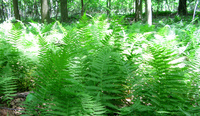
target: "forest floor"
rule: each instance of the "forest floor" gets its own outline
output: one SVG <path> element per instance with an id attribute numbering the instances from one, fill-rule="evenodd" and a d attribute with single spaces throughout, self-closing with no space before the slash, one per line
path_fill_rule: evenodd
<path id="1" fill-rule="evenodd" d="M 0 116 L 17 116 L 21 115 L 20 111 L 22 110 L 26 110 L 20 106 L 24 104 L 21 104 L 26 100 L 26 96 L 31 92 L 23 92 L 21 93 L 17 93 L 16 96 L 15 95 L 13 99 L 10 103 L 10 105 L 9 107 L 6 103 L 2 104 L 4 105 L 0 107 Z"/>

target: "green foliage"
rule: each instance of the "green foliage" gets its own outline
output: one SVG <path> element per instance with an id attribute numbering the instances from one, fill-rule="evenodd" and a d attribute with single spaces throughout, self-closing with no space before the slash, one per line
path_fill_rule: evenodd
<path id="1" fill-rule="evenodd" d="M 174 19 L 175 22 L 177 22 L 181 21 L 181 17 L 178 15 L 176 15 Z"/>
<path id="2" fill-rule="evenodd" d="M 173 12 L 169 11 L 160 11 L 155 13 L 157 14 L 155 15 L 164 16 L 169 16 L 173 14 Z"/>
<path id="3" fill-rule="evenodd" d="M 92 109 L 99 106 L 95 103 L 92 102 L 95 102 L 92 97 L 86 94 L 82 85 L 72 77 L 71 78 L 70 73 L 67 69 L 69 64 L 70 59 L 73 57 L 73 51 L 69 53 L 69 52 L 65 51 L 68 50 L 68 47 L 73 47 L 71 45 L 67 46 L 66 46 L 62 49 L 55 52 L 51 50 L 43 51 L 41 54 L 41 58 L 40 67 L 38 67 L 38 79 L 37 77 L 35 81 L 36 81 L 37 87 L 34 92 L 36 92 L 32 95 L 36 98 L 32 100 L 34 101 L 28 102 L 27 109 L 29 113 L 35 115 L 39 114 L 44 115 L 81 115 L 94 114 L 104 109 L 100 107 L 98 108 L 100 109 Z M 35 108 L 39 109 L 38 111 L 34 111 L 33 109 L 37 109 Z M 85 102 L 86 99 L 89 102 Z M 46 110 L 50 110 L 47 113 Z M 95 112 L 93 111 L 98 110 Z"/>
<path id="4" fill-rule="evenodd" d="M 37 68 L 37 78 L 35 79 L 36 87 L 34 91 L 35 92 L 32 96 L 32 101 L 27 100 L 27 106 L 25 106 L 28 111 L 27 113 L 34 115 L 40 114 L 45 115 L 100 115 L 105 112 L 103 107 L 102 107 L 100 102 L 96 100 L 91 96 L 86 93 L 86 89 L 76 78 L 81 78 L 79 77 L 74 78 L 73 73 L 70 69 L 73 68 L 69 65 L 75 60 L 75 56 L 78 52 L 78 46 L 71 39 L 67 33 L 64 38 L 65 43 L 62 47 L 58 47 L 52 43 L 48 44 L 44 38 L 40 38 L 40 44 L 43 49 L 40 53 L 39 58 L 40 56 L 40 62 Z M 70 45 L 66 43 L 70 41 Z M 34 109 L 38 109 L 38 111 L 32 110 Z M 50 112 L 46 112 L 47 109 Z"/>
<path id="5" fill-rule="evenodd" d="M 150 60 L 149 64 L 152 70 L 152 72 L 148 71 L 151 73 L 149 74 L 145 74 L 147 80 L 144 86 L 145 89 L 141 91 L 139 88 L 140 93 L 144 93 L 142 97 L 142 101 L 146 103 L 149 102 L 153 106 L 157 106 L 156 111 L 162 111 L 173 112 L 177 112 L 178 107 L 184 108 L 188 106 L 187 102 L 190 100 L 187 99 L 187 95 L 184 93 L 188 93 L 188 89 L 190 89 L 190 85 L 184 84 L 187 79 L 184 75 L 184 68 L 179 68 L 179 66 L 178 65 L 182 62 L 176 60 L 177 54 L 173 53 L 175 52 L 167 49 L 167 48 L 159 46 L 160 45 L 155 45 L 151 46 L 151 44 L 149 48 L 151 55 L 152 53 L 152 60 Z M 150 84 L 152 81 L 153 85 Z M 134 95 L 138 95 L 140 94 L 136 94 Z"/>
<path id="6" fill-rule="evenodd" d="M 3 70 L 0 70 L 1 74 L 3 74 L 5 73 L 11 76 L 15 79 L 14 82 L 16 85 L 15 89 L 18 91 L 26 91 L 32 87 L 31 82 L 30 80 L 32 79 L 31 74 L 33 72 L 32 68 L 34 67 L 35 63 L 32 59 L 34 59 L 34 57 L 27 57 L 28 53 L 26 49 L 31 47 L 34 45 L 29 41 L 28 40 L 22 41 L 26 38 L 23 37 L 27 37 L 24 34 L 24 26 L 22 23 L 18 22 L 19 23 L 12 24 L 10 23 L 6 23 L 2 24 L 1 32 L 4 31 L 4 34 L 1 34 L 1 38 L 2 37 L 0 41 L 1 49 L 0 47 L 1 55 L 1 61 L 0 68 Z M 3 72 L 5 67 L 7 67 L 8 72 Z"/>
<path id="7" fill-rule="evenodd" d="M 7 43 L 5 39 L 3 37 L 0 41 L 0 59 L 0 96 L 3 96 L 3 98 L 1 98 L 4 102 L 4 100 L 8 100 L 8 101 L 12 99 L 11 96 L 15 96 L 12 94 L 15 93 L 17 88 L 16 87 L 16 82 L 15 82 L 17 78 L 14 77 L 14 68 L 13 68 L 16 64 L 20 54 L 11 44 Z"/>
<path id="8" fill-rule="evenodd" d="M 73 35 L 74 31 L 72 30 L 70 34 L 58 23 L 56 25 L 60 26 L 61 30 L 62 30 L 64 35 L 63 42 L 62 46 L 58 46 L 53 43 L 48 43 L 46 38 L 40 38 L 39 43 L 42 49 L 39 56 L 40 62 L 37 68 L 37 76 L 35 79 L 36 87 L 34 90 L 35 93 L 31 95 L 31 99 L 27 101 L 25 108 L 29 111 L 25 113 L 35 115 L 39 114 L 46 115 L 78 115 L 104 115 L 108 114 L 113 115 L 118 112 L 119 112 L 119 108 L 123 105 L 122 99 L 125 99 L 125 92 L 126 78 L 131 72 L 127 73 L 127 72 L 131 66 L 127 67 L 129 65 L 123 60 L 123 56 L 119 54 L 123 47 L 119 44 L 124 41 L 121 35 L 123 31 L 122 32 L 122 27 L 117 25 L 117 22 L 113 21 L 111 25 L 110 29 L 113 29 L 111 34 L 103 31 L 104 29 L 106 32 L 109 27 L 106 30 L 103 25 L 107 25 L 104 20 L 99 23 L 85 25 L 80 27 L 76 31 L 77 35 Z M 86 18 L 85 20 L 84 16 L 81 23 L 85 24 Z M 100 30 L 95 33 L 93 32 L 95 29 Z M 109 39 L 104 40 L 104 37 L 108 37 Z M 32 109 L 39 109 L 36 111 Z M 50 112 L 46 112 L 47 109 Z"/>
<path id="9" fill-rule="evenodd" d="M 136 115 L 136 116 L 141 114 L 146 115 L 183 115 L 187 114 L 188 115 L 198 115 L 198 110 L 197 112 L 198 107 L 196 103 L 199 101 L 199 97 L 194 94 L 191 96 L 192 93 L 199 94 L 196 84 L 198 84 L 199 76 L 198 78 L 195 72 L 194 76 L 192 73 L 196 70 L 190 68 L 198 66 L 191 65 L 191 62 L 187 62 L 187 59 L 181 55 L 186 53 L 185 52 L 188 46 L 184 45 L 180 48 L 180 44 L 176 42 L 180 40 L 176 38 L 175 33 L 169 25 L 167 25 L 160 29 L 157 33 L 153 34 L 155 39 L 146 40 L 141 39 L 147 35 L 145 34 L 141 37 L 139 33 L 135 34 L 136 40 L 132 40 L 133 44 L 132 48 L 135 48 L 132 53 L 137 53 L 141 54 L 137 61 L 140 61 L 136 64 L 140 64 L 137 76 L 130 80 L 132 86 L 131 89 L 129 97 L 132 99 L 131 103 L 134 103 L 128 107 L 121 108 L 121 114 L 124 115 Z M 139 47 L 138 44 L 143 45 Z M 138 51 L 138 46 L 140 49 L 140 51 Z M 188 52 L 192 54 L 192 51 Z"/>
<path id="10" fill-rule="evenodd" d="M 26 108 L 25 115 L 61 115 L 122 115 L 126 116 L 151 115 L 199 115 L 199 75 L 199 46 L 198 48 L 199 27 L 191 25 L 184 26 L 184 21 L 173 25 L 165 25 L 165 21 L 158 23 L 161 25 L 154 26 L 142 25 L 138 23 L 134 23 L 127 27 L 123 26 L 124 17 L 113 16 L 108 20 L 106 15 L 92 17 L 86 14 L 80 19 L 78 24 L 66 25 L 64 26 L 57 21 L 48 25 L 44 24 L 31 23 L 26 26 L 21 23 L 15 23 L 10 30 L 0 33 L 8 40 L 1 41 L 8 46 L 0 52 L 6 57 L 1 60 L 0 68 L 6 70 L 0 70 L 1 75 L 8 75 L 12 78 L 0 78 L 0 89 L 9 87 L 13 90 L 16 84 L 23 87 L 17 90 L 29 90 L 34 83 L 32 90 L 35 92 L 28 95 L 23 107 Z M 17 55 L 10 57 L 7 52 Z M 12 67 L 12 62 L 17 66 Z M 20 73 L 23 78 L 18 78 Z"/>
<path id="11" fill-rule="evenodd" d="M 95 57 L 90 56 L 90 57 L 92 61 L 90 62 L 86 62 L 91 65 L 89 65 L 87 70 L 83 71 L 85 76 L 84 75 L 84 79 L 83 84 L 84 82 L 89 93 L 90 94 L 100 99 L 101 103 L 108 109 L 108 113 L 112 113 L 110 115 L 118 111 L 118 107 L 123 105 L 121 99 L 124 99 L 125 95 L 124 95 L 126 83 L 125 83 L 127 75 L 124 69 L 125 68 L 125 64 L 122 60 L 120 55 L 116 53 L 111 51 L 112 50 L 106 47 L 101 50 L 96 53 L 98 54 L 94 54 Z"/>
<path id="12" fill-rule="evenodd" d="M 127 32 L 131 34 L 134 33 L 141 33 L 150 32 L 154 31 L 155 27 L 154 25 L 153 25 L 149 27 L 149 25 L 145 24 L 147 25 L 141 24 L 139 23 L 141 22 L 138 22 L 133 24 L 129 27 L 128 31 L 130 32 Z"/>

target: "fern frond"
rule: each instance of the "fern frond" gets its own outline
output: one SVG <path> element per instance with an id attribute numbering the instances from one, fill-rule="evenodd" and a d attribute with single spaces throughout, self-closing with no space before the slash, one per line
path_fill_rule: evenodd
<path id="1" fill-rule="evenodd" d="M 75 56 L 78 52 L 79 48 L 77 48 L 75 43 L 73 42 L 68 43 L 70 44 L 65 43 L 63 47 L 58 47 L 52 44 L 48 44 L 46 43 L 44 38 L 41 38 L 41 43 L 43 47 L 43 48 L 40 55 L 39 54 L 40 59 L 40 63 L 37 70 L 38 76 L 35 80 L 36 85 L 36 89 L 34 91 L 35 93 L 33 94 L 34 98 L 34 100 L 33 98 L 34 103 L 29 102 L 25 103 L 28 105 L 24 106 L 29 111 L 26 113 L 30 114 L 55 115 L 61 115 L 59 116 L 66 115 L 91 115 L 96 113 L 97 114 L 101 115 L 104 113 L 104 109 L 98 101 L 97 101 L 87 94 L 86 93 L 84 88 L 86 88 L 76 79 L 78 78 L 73 77 L 73 72 L 70 72 L 72 67 L 71 68 L 70 62 L 74 62 Z M 66 38 L 64 38 L 64 43 L 65 41 L 69 42 L 74 40 L 70 40 L 66 34 Z M 89 100 L 86 104 L 85 100 Z M 95 106 L 98 109 L 94 109 Z"/>
<path id="2" fill-rule="evenodd" d="M 124 69 L 125 69 L 125 65 L 120 54 L 112 51 L 112 49 L 108 47 L 105 47 L 100 50 L 94 55 L 93 56 L 93 60 L 88 62 L 88 69 L 84 71 L 83 76 L 84 74 L 84 78 L 83 82 L 86 87 L 87 91 L 88 89 L 88 93 L 96 98 L 99 98 L 101 103 L 107 108 L 107 113 L 111 115 L 118 112 L 119 107 L 123 104 L 121 100 L 125 98 L 125 87 L 126 83 L 125 82 L 128 74 L 127 73 Z"/>
<path id="3" fill-rule="evenodd" d="M 1 79 L 0 86 L 0 96 L 2 96 L 3 94 L 2 101 L 8 101 L 8 102 L 14 98 L 11 97 L 15 96 L 14 93 L 16 93 L 16 89 L 17 89 L 15 80 L 16 82 L 17 78 L 14 77 L 12 71 L 12 70 L 7 63 L 7 66 L 2 69 L 3 71 L 0 75 L 0 81 Z"/>
<path id="4" fill-rule="evenodd" d="M 189 103 L 188 105 L 189 100 L 186 93 L 190 93 L 191 85 L 184 82 L 188 79 L 185 75 L 185 71 L 188 69 L 185 67 L 179 67 L 179 64 L 183 63 L 181 60 L 175 60 L 179 58 L 179 57 L 177 53 L 168 48 L 167 48 L 155 43 L 153 43 L 149 45 L 148 49 L 150 54 L 151 54 L 151 58 L 146 62 L 148 64 L 146 64 L 149 69 L 148 70 L 148 74 L 143 74 L 143 77 L 138 77 L 141 78 L 133 87 L 133 91 L 134 90 L 132 94 L 134 96 L 133 99 L 140 98 L 140 102 L 144 105 L 144 107 L 148 106 L 148 105 L 156 109 L 153 110 L 161 111 L 166 111 L 171 113 L 172 114 L 176 112 L 177 114 L 181 112 L 178 109 L 178 107 L 185 108 L 189 105 Z M 152 110 L 151 108 L 151 113 L 156 113 Z M 132 100 L 133 102 L 137 102 L 137 100 Z"/>

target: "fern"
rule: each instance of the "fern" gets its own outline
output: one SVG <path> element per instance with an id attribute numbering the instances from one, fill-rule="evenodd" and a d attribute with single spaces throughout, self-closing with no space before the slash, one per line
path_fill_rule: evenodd
<path id="1" fill-rule="evenodd" d="M 96 21 L 96 23 L 82 28 L 78 30 L 78 34 L 77 37 L 79 37 L 84 47 L 82 47 L 85 52 L 82 52 L 83 56 L 79 60 L 80 64 L 78 64 L 80 72 L 76 75 L 82 75 L 79 81 L 83 83 L 86 87 L 86 89 L 90 95 L 99 100 L 106 109 L 106 115 L 112 115 L 119 114 L 119 110 L 123 105 L 123 101 L 126 95 L 126 81 L 127 77 L 131 75 L 133 68 L 126 62 L 120 52 L 124 49 L 123 44 L 126 38 L 124 33 L 123 28 L 117 21 L 113 21 L 111 25 L 108 24 L 104 21 Z M 102 28 L 102 25 L 105 25 L 106 28 Z M 85 42 L 82 42 L 83 36 Z"/>
<path id="2" fill-rule="evenodd" d="M 36 70 L 33 79 L 35 85 L 34 92 L 28 96 L 24 106 L 26 109 L 25 114 L 30 115 L 71 115 L 123 115 L 127 116 L 132 115 L 172 115 L 197 114 L 199 98 L 194 94 L 198 93 L 198 87 L 194 85 L 198 83 L 198 72 L 192 73 L 193 68 L 198 69 L 198 64 L 187 63 L 186 65 L 182 65 L 182 53 L 174 52 L 174 44 L 176 44 L 176 36 L 166 36 L 169 34 L 175 34 L 165 27 L 160 30 L 160 33 L 148 33 L 140 34 L 136 33 L 130 34 L 128 38 L 124 28 L 120 23 L 121 19 L 111 20 L 104 20 L 106 17 L 90 17 L 86 14 L 80 19 L 77 27 L 63 27 L 59 22 L 55 22 L 49 25 L 37 26 L 30 28 L 29 32 L 37 34 L 34 37 L 39 45 L 39 55 L 37 57 L 39 63 L 35 66 Z M 10 38 L 17 38 L 15 41 L 19 43 L 19 39 L 24 38 L 24 31 L 15 31 L 13 28 Z M 145 33 L 149 31 L 145 25 L 139 30 Z M 158 38 L 161 43 L 155 43 Z M 173 37 L 169 41 L 168 37 Z M 152 26 L 150 30 L 155 29 Z M 23 28 L 18 25 L 19 29 Z M 133 32 L 137 32 L 136 28 Z M 190 79 L 194 81 L 187 81 Z"/>
<path id="3" fill-rule="evenodd" d="M 172 54 L 174 53 L 173 51 L 169 51 L 165 48 L 159 47 L 159 45 L 152 47 L 150 47 L 150 50 L 152 54 L 154 59 L 152 60 L 154 61 L 149 64 L 155 68 L 155 72 L 153 72 L 155 80 L 160 82 L 157 82 L 159 90 L 157 94 L 160 99 L 159 102 L 160 107 L 162 107 L 169 108 L 165 110 L 172 110 L 172 111 L 179 106 L 181 106 L 189 100 L 185 99 L 186 96 L 182 93 L 186 92 L 187 93 L 189 89 L 189 84 L 188 86 L 185 82 L 186 77 L 184 75 L 184 70 L 186 69 L 182 68 L 176 67 L 180 62 L 178 62 L 173 64 L 169 61 L 173 61 L 177 54 Z M 167 107 L 165 106 L 166 104 L 167 106 Z"/>
<path id="4" fill-rule="evenodd" d="M 175 59 L 178 59 L 178 54 L 177 54 L 173 51 L 165 47 L 163 47 L 157 44 L 154 43 L 149 45 L 149 49 L 148 49 L 151 54 L 151 59 L 147 61 L 148 68 L 148 72 L 143 74 L 143 77 L 137 77 L 142 79 L 136 83 L 134 83 L 132 96 L 134 96 L 132 102 L 136 102 L 140 101 L 140 108 L 143 104 L 144 111 L 148 111 L 148 115 L 149 114 L 155 115 L 157 113 L 161 113 L 178 114 L 182 115 L 182 113 L 179 109 L 179 107 L 184 110 L 188 110 L 190 103 L 192 104 L 188 98 L 187 92 L 188 93 L 190 93 L 191 88 L 192 90 L 192 85 L 186 82 L 188 78 L 186 77 L 185 72 L 187 69 L 186 67 L 180 68 L 181 61 Z M 137 108 L 136 107 L 135 111 L 140 112 L 142 111 Z M 130 107 L 133 107 L 137 104 L 134 104 Z M 134 114 L 133 112 L 129 114 Z"/>
<path id="5" fill-rule="evenodd" d="M 64 43 L 59 47 L 53 43 L 48 43 L 46 39 L 45 35 L 41 34 L 39 38 L 39 42 L 41 46 L 41 52 L 39 56 L 40 60 L 37 72 L 38 74 L 35 79 L 36 87 L 32 99 L 33 103 L 28 100 L 25 107 L 28 114 L 37 115 L 39 114 L 44 115 L 112 115 L 119 114 L 120 110 L 119 110 L 124 104 L 124 100 L 126 96 L 127 82 L 127 77 L 131 76 L 133 69 L 130 63 L 124 60 L 123 55 L 119 52 L 124 49 L 121 44 L 124 40 L 124 36 L 123 29 L 119 24 L 113 28 L 111 27 L 109 28 L 114 30 L 111 34 L 106 32 L 107 30 L 98 26 L 104 25 L 108 25 L 103 21 L 98 23 L 93 26 L 82 24 L 86 19 L 83 17 L 80 25 L 78 29 L 68 30 L 64 29 L 59 22 L 56 23 L 59 27 L 64 35 L 63 39 L 62 39 Z M 99 29 L 99 32 L 96 36 L 93 31 L 95 29 Z M 118 22 L 113 22 L 113 26 Z M 107 37 L 107 39 L 103 38 Z"/>
<path id="6" fill-rule="evenodd" d="M 89 94 L 93 96 L 97 99 L 100 99 L 100 101 L 104 106 L 107 110 L 107 114 L 112 115 L 119 112 L 119 108 L 123 106 L 123 102 L 122 99 L 125 99 L 126 94 L 125 96 L 126 79 L 128 75 L 129 74 L 127 70 L 128 70 L 126 66 L 128 66 L 123 60 L 121 55 L 119 53 L 115 52 L 112 51 L 112 48 L 108 47 L 104 47 L 101 49 L 96 53 L 91 56 L 87 56 L 89 57 L 85 59 L 88 61 L 83 63 L 86 67 L 86 69 L 84 69 L 82 74 L 84 78 L 82 81 L 86 88 Z"/>
<path id="7" fill-rule="evenodd" d="M 67 38 L 71 36 L 67 35 L 63 38 L 65 43 L 62 47 L 58 47 L 53 44 L 48 44 L 44 38 L 40 38 L 40 43 L 42 47 L 40 55 L 40 61 L 37 72 L 38 74 L 37 78 L 35 78 L 36 88 L 34 91 L 33 98 L 34 103 L 28 102 L 27 100 L 27 106 L 25 106 L 28 111 L 26 113 L 34 115 L 61 115 L 101 115 L 104 113 L 104 109 L 99 102 L 90 95 L 86 94 L 86 90 L 84 86 L 74 77 L 72 75 L 70 63 L 74 60 L 75 56 L 78 52 L 78 48 L 71 38 Z M 70 41 L 72 41 L 68 44 L 66 44 Z M 89 100 L 86 103 L 85 100 Z M 65 29 L 62 30 L 65 32 Z"/>
<path id="8" fill-rule="evenodd" d="M 8 102 L 14 98 L 11 97 L 15 96 L 16 91 L 17 87 L 16 86 L 16 82 L 14 81 L 18 80 L 13 76 L 11 71 L 13 70 L 7 65 L 3 70 L 4 74 L 1 74 L 0 79 L 1 83 L 0 81 L 0 92 L 1 90 L 0 94 L 1 96 L 3 95 L 2 99 L 1 97 L 2 101 L 7 101 L 7 103 L 10 103 Z"/>
<path id="9" fill-rule="evenodd" d="M 18 60 L 18 55 L 20 54 L 12 45 L 8 43 L 3 39 L 1 40 L 0 41 L 0 47 L 1 45 L 0 52 L 0 57 L 1 55 L 0 62 L 0 96 L 3 96 L 2 101 L 7 100 L 8 102 L 13 99 L 11 97 L 15 95 L 12 93 L 15 93 L 17 88 L 16 85 L 15 81 L 18 79 L 14 77 L 13 69 L 10 67 L 15 65 L 17 58 Z"/>

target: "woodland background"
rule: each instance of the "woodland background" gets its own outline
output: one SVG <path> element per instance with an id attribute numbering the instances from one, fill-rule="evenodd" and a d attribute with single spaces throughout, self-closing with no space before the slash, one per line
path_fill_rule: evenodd
<path id="1" fill-rule="evenodd" d="M 98 115 L 113 116 L 166 116 L 170 115 L 175 116 L 200 116 L 200 99 L 199 95 L 200 83 L 200 23 L 199 0 L 11 0 L 1 0 L 0 3 L 0 107 L 0 115 L 19 115 L 26 116 L 30 115 L 53 116 L 94 116 Z M 22 99 L 18 105 L 13 105 L 18 98 Z"/>

